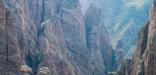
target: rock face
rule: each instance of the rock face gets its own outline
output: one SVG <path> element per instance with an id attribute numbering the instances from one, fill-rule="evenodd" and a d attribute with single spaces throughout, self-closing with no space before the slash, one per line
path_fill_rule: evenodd
<path id="1" fill-rule="evenodd" d="M 146 57 L 145 54 L 146 56 L 147 46 L 148 38 L 149 22 L 148 22 L 145 27 L 142 28 L 138 35 L 138 39 L 137 43 L 138 41 L 136 51 L 134 57 L 133 55 L 133 59 L 126 59 L 121 63 L 124 64 L 120 67 L 119 74 L 122 75 L 147 75 L 149 74 L 145 74 L 145 67 L 146 63 L 145 65 L 145 60 L 148 60 L 144 57 Z"/>
<path id="2" fill-rule="evenodd" d="M 100 12 L 95 7 L 91 7 L 91 9 L 89 9 L 84 20 L 83 16 L 81 12 L 81 7 L 78 0 L 0 0 L 0 67 L 0 73 L 3 75 L 106 75 L 106 71 L 112 70 L 113 58 L 113 51 L 110 44 L 108 35 L 103 24 L 100 21 L 101 17 L 100 16 Z M 91 27 L 92 31 L 88 30 L 88 26 Z M 90 12 L 90 10 L 93 11 L 95 10 L 95 14 Z M 96 20 L 96 16 L 98 16 L 98 21 Z M 88 22 L 91 21 L 91 23 Z"/>
<path id="3" fill-rule="evenodd" d="M 155 54 L 156 50 L 156 40 L 155 42 L 156 38 L 156 35 L 155 37 L 156 33 L 156 1 L 154 0 L 154 4 L 153 8 L 151 12 L 151 19 L 149 25 L 148 32 L 148 36 L 147 41 L 148 39 L 147 43 L 147 47 L 146 51 L 147 50 L 145 55 L 144 66 L 145 71 L 144 69 L 145 72 L 143 73 L 146 75 L 155 75 L 156 73 L 156 71 L 153 69 L 156 69 L 156 63 L 155 62 L 156 58 Z"/>
<path id="4" fill-rule="evenodd" d="M 148 33 L 149 21 L 144 28 L 142 28 L 139 34 L 137 46 L 136 51 L 136 53 L 133 59 L 133 66 L 132 75 L 143 75 L 144 73 L 144 63 L 146 50 L 147 46 Z"/>
<path id="5" fill-rule="evenodd" d="M 139 34 L 137 47 L 136 52 L 136 54 L 134 56 L 133 61 L 131 65 L 133 66 L 133 69 L 132 69 L 130 74 L 127 75 L 155 75 L 156 73 L 155 68 L 156 70 L 156 66 L 155 62 L 156 58 L 155 53 L 156 49 L 155 51 L 156 44 L 155 39 L 156 41 L 156 35 L 155 37 L 156 33 L 156 1 L 154 0 L 154 4 L 152 9 L 151 14 L 150 20 L 144 28 L 142 28 Z"/>
<path id="6" fill-rule="evenodd" d="M 2 2 L 1 0 L 0 1 L 0 67 L 1 65 L 0 69 L 0 73 L 3 75 L 15 75 L 20 73 L 20 70 L 18 68 L 20 64 L 22 64 L 21 56 L 19 47 L 18 42 L 16 30 L 16 21 L 15 17 L 12 12 L 8 10 Z"/>
<path id="7" fill-rule="evenodd" d="M 100 9 L 101 9 L 102 14 L 104 15 L 103 20 L 111 39 L 112 46 L 115 52 L 114 51 L 116 58 L 117 66 L 120 67 L 124 61 L 122 61 L 126 58 L 127 59 L 132 59 L 132 55 L 134 54 L 137 42 L 137 35 L 139 31 L 145 24 L 149 18 L 149 12 L 151 8 L 152 2 L 154 0 L 142 0 L 142 2 L 139 6 L 139 8 L 137 4 L 136 5 L 137 0 L 129 0 L 131 1 L 123 0 L 88 0 L 80 0 L 84 11 L 85 12 L 89 5 L 93 5 L 94 4 Z M 85 2 L 86 1 L 88 2 Z"/>
<path id="8" fill-rule="evenodd" d="M 86 33 L 87 46 L 92 54 L 91 53 L 91 57 L 93 57 L 93 60 L 90 61 L 92 62 L 96 60 L 97 62 L 93 64 L 98 64 L 105 63 L 102 65 L 107 65 L 105 66 L 106 70 L 111 71 L 114 69 L 115 69 L 115 62 L 113 61 L 115 57 L 114 58 L 114 53 L 112 48 L 111 45 L 110 40 L 108 34 L 108 33 L 104 24 L 102 21 L 103 20 L 102 15 L 102 14 L 101 10 L 97 7 L 93 5 L 91 5 L 88 9 L 86 13 L 85 19 L 85 23 Z M 103 67 L 104 69 L 104 66 L 100 66 Z"/>

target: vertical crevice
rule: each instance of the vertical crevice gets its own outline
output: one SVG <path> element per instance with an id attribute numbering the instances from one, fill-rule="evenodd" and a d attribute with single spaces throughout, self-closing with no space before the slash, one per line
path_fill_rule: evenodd
<path id="1" fill-rule="evenodd" d="M 41 7 L 43 8 L 40 8 L 40 7 L 39 2 L 40 4 L 39 0 L 36 0 L 35 10 L 36 9 L 34 12 L 36 13 L 35 16 L 35 22 L 34 20 L 35 23 L 34 24 L 36 25 L 37 29 L 36 31 L 38 32 L 34 35 L 36 35 L 35 41 L 36 39 L 35 44 L 35 46 L 33 50 L 32 51 L 30 50 L 29 49 L 28 53 L 25 58 L 26 62 L 27 65 L 32 68 L 32 75 L 37 75 L 39 66 L 43 60 L 44 58 L 44 52 L 40 49 L 39 44 L 40 46 L 39 42 L 39 38 L 43 31 L 44 31 L 44 27 L 41 26 L 41 25 L 44 20 L 45 7 L 44 0 L 42 0 L 43 5 L 42 3 Z M 41 9 L 42 11 L 41 10 L 42 15 L 41 16 L 39 12 L 41 11 L 40 10 Z M 25 9 L 25 5 L 24 6 L 24 11 Z M 41 18 L 40 20 L 40 15 L 41 17 Z M 25 3 L 25 1 L 23 2 Z"/>
<path id="2" fill-rule="evenodd" d="M 153 2 L 154 5 L 153 5 L 155 9 L 156 5 L 156 0 L 153 0 L 154 4 Z"/>
<path id="3" fill-rule="evenodd" d="M 8 44 L 8 20 L 9 22 L 8 17 L 9 14 L 7 8 L 5 11 L 5 19 L 6 19 L 5 23 L 6 27 L 5 26 L 6 34 L 6 65 L 10 65 L 8 64 L 9 62 L 8 63 L 9 59 Z M 6 67 L 7 73 L 8 75 L 8 67 Z"/>

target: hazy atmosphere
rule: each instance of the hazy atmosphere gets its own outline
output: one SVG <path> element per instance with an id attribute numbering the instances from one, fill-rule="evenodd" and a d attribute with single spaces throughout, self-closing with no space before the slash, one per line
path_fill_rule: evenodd
<path id="1" fill-rule="evenodd" d="M 156 35 L 156 0 L 0 0 L 0 75 L 156 75 Z"/>

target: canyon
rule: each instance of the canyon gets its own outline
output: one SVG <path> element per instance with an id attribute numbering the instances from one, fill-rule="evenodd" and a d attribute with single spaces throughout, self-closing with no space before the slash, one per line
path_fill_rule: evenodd
<path id="1" fill-rule="evenodd" d="M 156 75 L 155 49 L 156 49 L 155 41 L 156 27 L 155 23 L 156 17 L 156 1 L 152 2 L 145 2 L 142 8 L 137 6 L 127 6 L 128 1 L 120 0 L 106 0 L 92 1 L 91 4 L 85 5 L 81 2 L 83 0 L 0 0 L 0 75 Z M 150 9 L 152 11 L 149 13 Z"/>
<path id="2" fill-rule="evenodd" d="M 84 19 L 80 8 L 80 4 L 78 0 L 0 0 L 0 8 L 1 12 L 0 14 L 1 18 L 0 27 L 0 61 L 2 61 L 0 64 L 0 71 L 2 75 L 105 75 L 108 70 L 113 70 L 113 66 L 114 62 L 113 60 L 114 56 L 107 32 L 104 28 L 104 25 L 100 21 L 101 17 L 101 12 L 95 7 L 90 7 L 88 10 L 89 15 L 87 13 Z M 91 12 L 95 10 L 95 13 Z"/>

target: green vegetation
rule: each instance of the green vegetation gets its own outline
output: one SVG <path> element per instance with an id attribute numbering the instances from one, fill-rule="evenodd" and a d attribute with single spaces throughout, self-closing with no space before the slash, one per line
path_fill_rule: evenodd
<path id="1" fill-rule="evenodd" d="M 40 51 L 33 53 L 34 52 L 29 52 L 26 58 L 26 62 L 27 60 L 26 64 L 30 67 L 31 67 L 33 71 L 33 75 L 36 75 L 38 71 L 38 68 L 41 63 L 44 59 L 45 56 L 43 52 L 41 51 Z"/>

